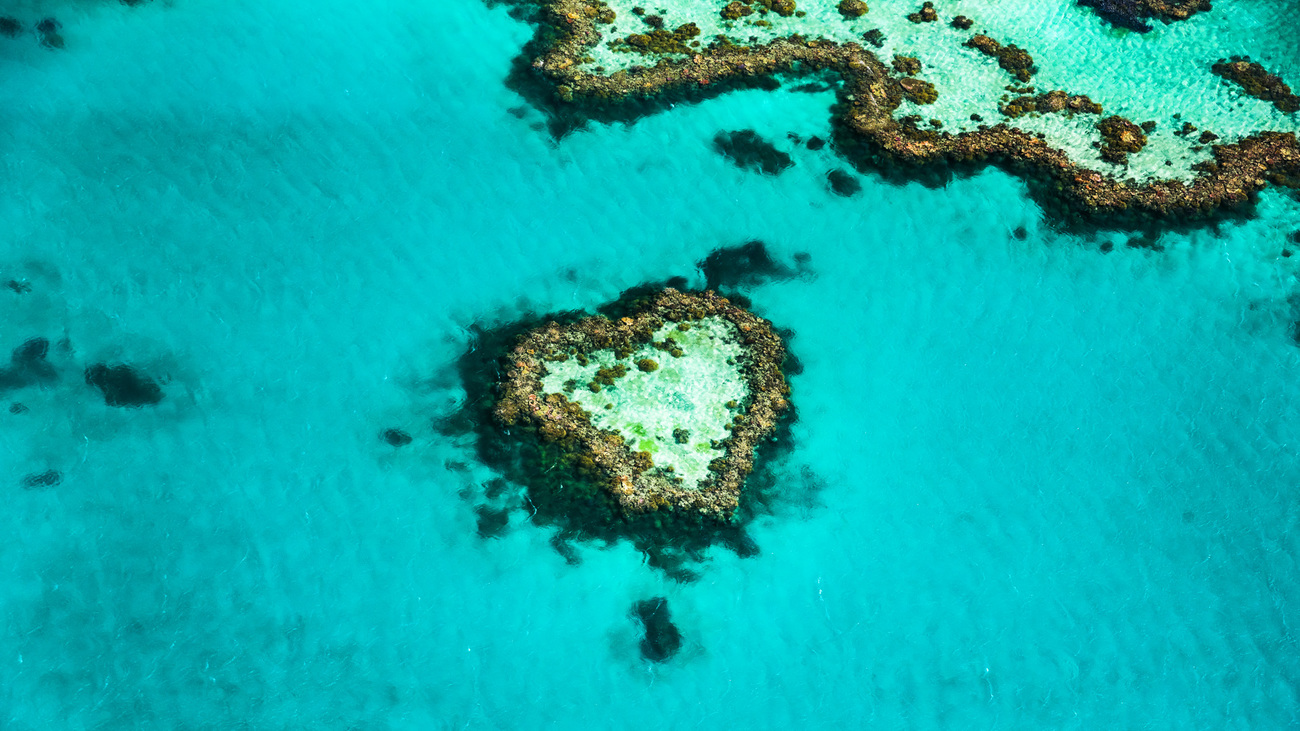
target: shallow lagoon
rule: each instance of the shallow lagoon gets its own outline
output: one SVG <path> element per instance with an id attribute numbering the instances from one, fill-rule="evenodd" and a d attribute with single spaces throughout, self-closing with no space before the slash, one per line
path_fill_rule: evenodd
<path id="1" fill-rule="evenodd" d="M 0 552 L 0 725 L 13 729 L 226 727 L 511 728 L 590 724 L 630 728 L 726 721 L 747 728 L 808 725 L 1259 728 L 1296 724 L 1299 670 L 1286 619 L 1296 600 L 1297 370 L 1294 233 L 1300 226 L 1300 202 L 1275 190 L 1262 195 L 1256 216 L 1177 233 L 1059 232 L 1013 177 L 992 170 L 934 189 L 864 176 L 862 193 L 842 199 L 824 188 L 834 153 L 796 149 L 785 133 L 827 136 L 828 94 L 747 92 L 554 141 L 502 81 L 531 30 L 498 7 L 395 1 L 374 6 L 338 3 L 40 4 L 63 21 L 64 52 L 0 39 L 0 90 L 16 103 L 0 108 L 0 279 L 30 283 L 30 293 L 0 289 L 0 359 L 31 336 L 49 337 L 57 384 L 3 394 L 29 411 L 0 410 L 0 470 L 8 503 Z M 697 264 L 713 249 L 759 237 L 783 263 L 808 253 L 809 274 L 744 285 L 757 313 L 794 332 L 795 449 L 777 465 L 785 498 L 753 527 L 758 556 L 711 551 L 696 582 L 681 584 L 646 566 L 630 546 L 577 543 L 571 567 L 520 509 L 497 540 L 478 538 L 471 494 L 495 475 L 476 465 L 470 443 L 439 437 L 429 424 L 464 398 L 452 364 L 475 342 L 472 329 L 532 313 L 595 307 L 628 287 L 680 273 L 702 286 Z M 162 381 L 166 398 L 153 409 L 114 409 L 83 379 L 83 368 L 98 361 L 129 361 Z M 794 155 L 796 166 L 775 179 L 739 171 L 710 148 L 719 129 L 753 128 Z M 651 596 L 667 596 L 685 645 L 669 664 L 644 662 L 631 608 Z M 1277 37 L 1258 32 L 1249 51 L 1294 80 L 1300 68 Z M 28 491 L 22 476 L 59 469 L 61 485 Z M 377 437 L 384 428 L 406 428 L 416 441 L 396 450 Z M 1096 21 L 1085 11 L 1059 5 L 1073 23 Z"/>

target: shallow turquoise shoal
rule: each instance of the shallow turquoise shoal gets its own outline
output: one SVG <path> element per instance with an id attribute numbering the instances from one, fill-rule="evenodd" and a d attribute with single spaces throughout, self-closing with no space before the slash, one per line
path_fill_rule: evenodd
<path id="1" fill-rule="evenodd" d="M 345 2 L 161 0 L 145 5 L 25 0 L 13 14 L 60 18 L 66 49 L 46 51 L 29 35 L 0 45 L 0 279 L 30 283 L 26 295 L 0 286 L 0 363 L 27 338 L 48 337 L 58 382 L 0 393 L 0 729 L 16 729 L 843 728 L 1285 728 L 1300 724 L 1300 656 L 1296 650 L 1300 396 L 1296 262 L 1287 239 L 1300 229 L 1300 200 L 1270 189 L 1252 215 L 1144 239 L 1130 232 L 1067 230 L 1045 218 L 1020 178 L 992 170 L 933 188 L 860 174 L 862 193 L 843 199 L 827 190 L 825 172 L 844 164 L 829 150 L 797 149 L 786 134 L 828 136 L 830 94 L 744 92 L 555 140 L 503 79 L 532 29 L 478 0 Z M 519 510 L 499 539 L 477 537 L 474 497 L 495 473 L 476 462 L 468 439 L 440 437 L 429 424 L 464 399 L 454 367 L 473 331 L 532 312 L 593 307 L 644 281 L 678 275 L 703 285 L 696 263 L 714 249 L 760 238 L 781 262 L 807 252 L 809 275 L 746 288 L 756 311 L 794 333 L 795 449 L 775 466 L 786 498 L 752 526 L 758 556 L 713 550 L 693 583 L 674 583 L 626 544 L 577 543 L 580 565 L 569 565 Z M 129 362 L 164 381 L 165 400 L 151 409 L 110 409 L 81 375 L 96 361 Z M 795 167 L 774 178 L 741 171 L 711 149 L 717 131 L 752 128 L 794 156 Z M 632 603 L 664 595 L 686 644 L 672 661 L 654 666 L 640 657 Z M 1300 82 L 1300 60 L 1264 38 L 1274 68 Z M 23 476 L 55 469 L 63 482 L 46 490 L 23 488 Z M 408 430 L 414 443 L 395 450 L 377 437 L 386 427 Z M 1057 0 L 1077 24 L 1092 16 Z"/>

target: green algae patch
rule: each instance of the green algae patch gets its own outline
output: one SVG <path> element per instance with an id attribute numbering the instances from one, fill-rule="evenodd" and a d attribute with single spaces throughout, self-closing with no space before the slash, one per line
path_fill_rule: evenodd
<path id="1" fill-rule="evenodd" d="M 786 348 L 769 323 L 712 292 L 682 293 L 669 287 L 639 310 L 616 320 L 597 315 L 564 325 L 553 322 L 526 333 L 509 355 L 509 367 L 500 385 L 495 417 L 507 426 L 524 421 L 532 423 L 543 440 L 559 443 L 604 476 L 604 484 L 625 511 L 634 513 L 665 509 L 688 511 L 726 520 L 735 514 L 745 476 L 752 472 L 755 446 L 772 431 L 787 406 L 788 388 L 780 367 Z"/>

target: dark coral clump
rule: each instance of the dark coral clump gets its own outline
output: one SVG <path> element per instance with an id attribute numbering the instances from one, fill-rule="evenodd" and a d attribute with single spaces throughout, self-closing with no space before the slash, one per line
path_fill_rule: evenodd
<path id="1" fill-rule="evenodd" d="M 85 372 L 86 383 L 100 390 L 109 406 L 128 408 L 156 405 L 163 399 L 162 389 L 154 380 L 127 364 L 109 365 L 102 363 L 90 366 Z"/>
<path id="2" fill-rule="evenodd" d="M 892 66 L 897 72 L 909 75 L 916 75 L 921 69 L 921 63 L 916 57 L 912 57 L 899 55 L 894 55 L 892 62 Z"/>
<path id="3" fill-rule="evenodd" d="M 380 434 L 380 438 L 389 445 L 395 447 L 400 447 L 408 445 L 413 441 L 411 436 L 403 430 L 395 428 L 389 428 L 384 430 Z"/>
<path id="4" fill-rule="evenodd" d="M 842 169 L 833 169 L 827 173 L 827 178 L 831 191 L 835 194 L 842 197 L 851 197 L 861 191 L 862 187 L 861 182 L 853 175 Z"/>
<path id="5" fill-rule="evenodd" d="M 903 97 L 919 105 L 926 105 L 934 103 L 938 97 L 937 89 L 929 82 L 920 79 L 905 77 L 898 81 Z"/>
<path id="6" fill-rule="evenodd" d="M 1103 106 L 1094 102 L 1086 95 L 1070 95 L 1064 91 L 1057 90 L 1038 95 L 1029 95 L 1016 98 L 999 106 L 999 111 L 1007 117 L 1016 118 L 1032 112 L 1043 114 L 1062 112 L 1069 114 L 1077 113 L 1100 114 Z"/>
<path id="7" fill-rule="evenodd" d="M 51 469 L 43 472 L 26 475 L 21 482 L 23 488 L 30 490 L 41 490 L 56 486 L 62 482 L 62 475 L 59 471 Z"/>
<path id="8" fill-rule="evenodd" d="M 62 26 L 60 22 L 53 18 L 46 18 L 37 23 L 36 29 L 42 45 L 47 48 L 54 49 L 61 49 L 65 47 L 65 41 L 59 32 Z"/>
<path id="9" fill-rule="evenodd" d="M 989 36 L 978 34 L 968 39 L 964 45 L 975 49 L 988 56 L 997 58 L 999 66 L 1010 73 L 1022 82 L 1029 82 L 1036 70 L 1032 56 L 1026 51 L 1013 44 L 1003 45 Z"/>
<path id="10" fill-rule="evenodd" d="M 1253 62 L 1247 56 L 1235 56 L 1228 60 L 1221 59 L 1212 66 L 1212 73 L 1240 85 L 1246 94 L 1272 103 L 1280 111 L 1288 113 L 1300 111 L 1300 96 L 1293 94 L 1291 89 L 1280 77 L 1265 70 L 1260 64 Z"/>
<path id="11" fill-rule="evenodd" d="M 854 19 L 860 17 L 868 12 L 868 5 L 862 0 L 841 0 L 838 5 L 838 10 L 842 16 L 848 19 Z"/>
<path id="12" fill-rule="evenodd" d="M 1147 137 L 1138 125 L 1122 117 L 1112 116 L 1102 120 L 1097 126 L 1102 136 L 1101 159 L 1107 162 L 1122 165 L 1127 164 L 1127 154 L 1139 152 L 1147 143 Z"/>
<path id="13" fill-rule="evenodd" d="M 682 642 L 681 633 L 671 620 L 669 612 L 667 598 L 657 597 L 636 602 L 633 609 L 633 613 L 644 630 L 644 635 L 640 645 L 641 654 L 647 660 L 654 662 L 663 662 L 672 658 L 680 649 Z"/>
<path id="14" fill-rule="evenodd" d="M 934 22 L 938 20 L 937 12 L 934 8 L 933 2 L 927 0 L 918 11 L 907 15 L 907 19 L 913 23 Z"/>
<path id="15" fill-rule="evenodd" d="M 687 54 L 692 53 L 689 42 L 700 35 L 700 30 L 695 23 L 687 23 L 670 32 L 659 28 L 643 34 L 631 34 L 622 40 L 627 48 L 642 54 Z"/>
<path id="16" fill-rule="evenodd" d="M 754 12 L 751 7 L 738 1 L 733 1 L 726 5 L 720 12 L 720 16 L 725 20 L 737 20 Z"/>
<path id="17" fill-rule="evenodd" d="M 962 30 L 969 30 L 973 25 L 973 21 L 969 18 L 963 15 L 959 15 L 954 17 L 951 23 L 952 27 Z"/>
<path id="18" fill-rule="evenodd" d="M 715 151 L 727 158 L 740 168 L 759 172 L 766 175 L 777 175 L 794 165 L 792 157 L 774 146 L 751 129 L 727 132 L 720 132 L 714 137 L 713 144 Z"/>
<path id="19" fill-rule="evenodd" d="M 0 35 L 9 38 L 17 38 L 22 32 L 22 24 L 18 19 L 11 17 L 0 17 Z"/>

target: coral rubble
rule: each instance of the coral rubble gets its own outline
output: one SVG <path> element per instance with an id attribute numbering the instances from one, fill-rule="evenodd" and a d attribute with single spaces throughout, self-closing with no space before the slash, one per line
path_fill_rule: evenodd
<path id="1" fill-rule="evenodd" d="M 771 432 L 788 405 L 788 387 L 781 369 L 786 347 L 769 324 L 713 292 L 685 293 L 668 287 L 641 309 L 615 320 L 600 316 L 587 317 L 563 326 L 553 321 L 524 334 L 510 352 L 493 414 L 502 425 L 531 424 L 543 440 L 558 444 L 603 477 L 603 484 L 628 514 L 669 508 L 727 521 L 736 513 L 744 478 L 752 471 L 755 446 Z M 592 372 L 611 386 L 589 381 L 590 389 L 581 389 L 578 381 Z M 652 368 L 647 362 L 655 352 L 662 354 Z"/>

